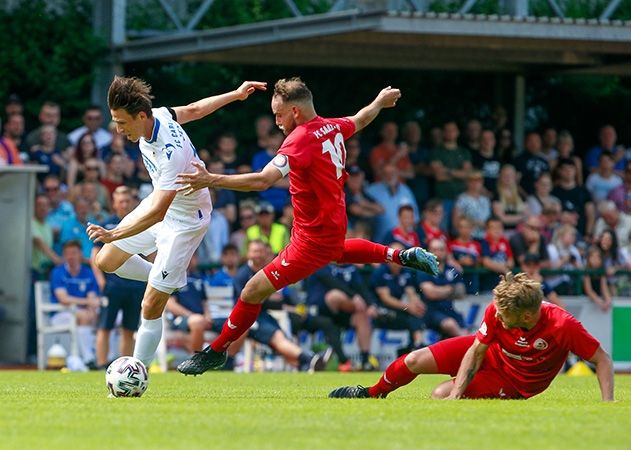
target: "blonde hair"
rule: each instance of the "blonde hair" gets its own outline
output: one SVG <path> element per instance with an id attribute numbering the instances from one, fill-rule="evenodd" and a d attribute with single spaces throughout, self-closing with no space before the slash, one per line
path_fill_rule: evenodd
<path id="1" fill-rule="evenodd" d="M 500 282 L 493 290 L 496 307 L 499 311 L 520 312 L 525 310 L 534 311 L 539 310 L 543 297 L 543 292 L 540 283 L 533 280 L 524 273 L 513 274 L 509 272 L 502 276 Z"/>
<path id="2" fill-rule="evenodd" d="M 519 194 L 516 179 L 513 180 L 516 181 L 509 186 L 507 186 L 498 179 L 497 187 L 498 197 L 503 209 L 511 209 L 520 213 L 525 207 L 525 203 Z M 507 163 L 501 170 L 500 173 L 511 170 L 513 173 L 513 177 L 516 177 L 516 171 L 515 167 Z"/>

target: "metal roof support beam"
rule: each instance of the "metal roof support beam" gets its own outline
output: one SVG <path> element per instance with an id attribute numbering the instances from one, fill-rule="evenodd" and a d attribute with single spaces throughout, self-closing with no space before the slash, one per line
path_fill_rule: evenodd
<path id="1" fill-rule="evenodd" d="M 466 1 L 462 7 L 459 12 L 460 14 L 464 14 L 468 13 L 477 2 L 477 0 L 466 0 Z"/>
<path id="2" fill-rule="evenodd" d="M 607 6 L 603 12 L 600 17 L 600 20 L 608 20 L 610 17 L 615 11 L 619 6 L 621 2 L 621 0 L 612 0 Z"/>
<path id="3" fill-rule="evenodd" d="M 548 3 L 558 17 L 563 18 L 565 17 L 564 13 L 561 7 L 557 4 L 556 0 L 548 0 Z"/>
<path id="4" fill-rule="evenodd" d="M 189 21 L 186 26 L 186 30 L 191 31 L 195 28 L 208 10 L 214 2 L 214 0 L 204 0 L 204 2 L 197 10 L 193 17 Z"/>
<path id="5" fill-rule="evenodd" d="M 181 31 L 185 28 L 177 15 L 169 3 L 165 0 L 159 0 L 159 2 L 162 7 L 162 8 L 173 23 L 176 27 L 178 31 Z"/>
<path id="6" fill-rule="evenodd" d="M 302 14 L 296 5 L 293 0 L 285 0 L 285 4 L 287 5 L 291 12 L 294 17 L 300 17 L 303 15 Z"/>
<path id="7" fill-rule="evenodd" d="M 529 0 L 504 0 L 504 3 L 507 14 L 518 17 L 527 17 L 529 14 Z"/>

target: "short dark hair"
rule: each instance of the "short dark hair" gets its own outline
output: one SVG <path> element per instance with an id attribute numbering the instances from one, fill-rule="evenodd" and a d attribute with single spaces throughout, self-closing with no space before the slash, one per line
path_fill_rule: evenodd
<path id="1" fill-rule="evenodd" d="M 82 246 L 79 240 L 69 240 L 65 242 L 64 242 L 62 246 L 62 249 L 65 250 L 66 248 L 75 247 L 79 249 L 80 250 L 82 250 Z"/>
<path id="2" fill-rule="evenodd" d="M 231 251 L 233 251 L 237 253 L 239 253 L 239 249 L 238 248 L 235 244 L 229 243 L 222 248 L 221 254 L 224 255 Z"/>
<path id="3" fill-rule="evenodd" d="M 290 102 L 309 103 L 313 101 L 313 96 L 311 92 L 304 82 L 302 81 L 300 77 L 292 77 L 278 80 L 275 84 L 274 89 L 274 96 L 278 96 L 285 102 Z"/>
<path id="4" fill-rule="evenodd" d="M 108 106 L 110 110 L 116 110 L 121 109 L 125 111 L 133 117 L 137 116 L 139 112 L 145 112 L 148 117 L 152 117 L 152 103 L 151 86 L 141 79 L 134 77 L 129 78 L 116 76 L 109 87 L 108 94 Z"/>

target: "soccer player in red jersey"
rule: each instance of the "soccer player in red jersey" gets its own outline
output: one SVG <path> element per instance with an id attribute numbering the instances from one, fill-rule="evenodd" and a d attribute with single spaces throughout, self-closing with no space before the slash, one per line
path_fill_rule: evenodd
<path id="1" fill-rule="evenodd" d="M 225 349 L 251 327 L 260 312 L 262 302 L 274 292 L 307 277 L 332 261 L 340 263 L 372 263 L 393 262 L 433 274 L 438 273 L 438 263 L 434 255 L 419 247 L 415 247 L 402 251 L 361 239 L 345 239 L 348 223 L 345 205 L 344 185 L 348 175 L 345 169 L 346 152 L 344 141 L 373 121 L 382 109 L 394 107 L 401 94 L 399 90 L 388 87 L 382 90 L 372 102 L 351 117 L 337 118 L 322 118 L 316 113 L 311 92 L 300 78 L 280 79 L 276 84 L 271 104 L 276 124 L 287 137 L 274 158 L 261 172 L 231 175 L 210 174 L 201 164 L 194 173 L 179 174 L 180 190 L 188 194 L 207 187 L 218 187 L 241 191 L 259 191 L 267 189 L 288 174 L 294 211 L 294 219 L 290 243 L 275 259 L 251 278 L 244 288 L 220 334 L 212 344 L 177 367 L 183 374 L 198 375 L 210 369 L 217 369 L 225 365 Z"/>
<path id="2" fill-rule="evenodd" d="M 432 397 L 438 399 L 481 398 L 520 399 L 531 397 L 545 391 L 563 366 L 570 351 L 594 364 L 603 401 L 612 401 L 614 394 L 613 365 L 610 357 L 599 344 L 572 315 L 556 305 L 542 301 L 543 295 L 540 283 L 532 280 L 522 273 L 515 275 L 507 273 L 493 291 L 494 300 L 486 309 L 483 322 L 475 335 L 448 339 L 402 356 L 390 365 L 376 384 L 368 388 L 360 386 L 346 386 L 335 389 L 328 396 L 334 398 L 358 398 L 385 397 L 392 391 L 409 383 L 420 374 L 448 374 L 455 378 L 442 383 L 433 390 Z"/>

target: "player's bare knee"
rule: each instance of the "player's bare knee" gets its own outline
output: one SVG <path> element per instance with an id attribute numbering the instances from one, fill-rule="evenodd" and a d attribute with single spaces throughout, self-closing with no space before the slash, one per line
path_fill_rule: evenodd
<path id="1" fill-rule="evenodd" d="M 113 273 L 120 267 L 113 263 L 111 259 L 107 257 L 106 251 L 100 251 L 95 258 L 95 264 L 102 272 Z"/>
<path id="2" fill-rule="evenodd" d="M 200 314 L 192 314 L 188 319 L 187 323 L 189 328 L 193 331 L 193 329 L 200 329 L 200 330 L 204 328 L 204 317 Z"/>

